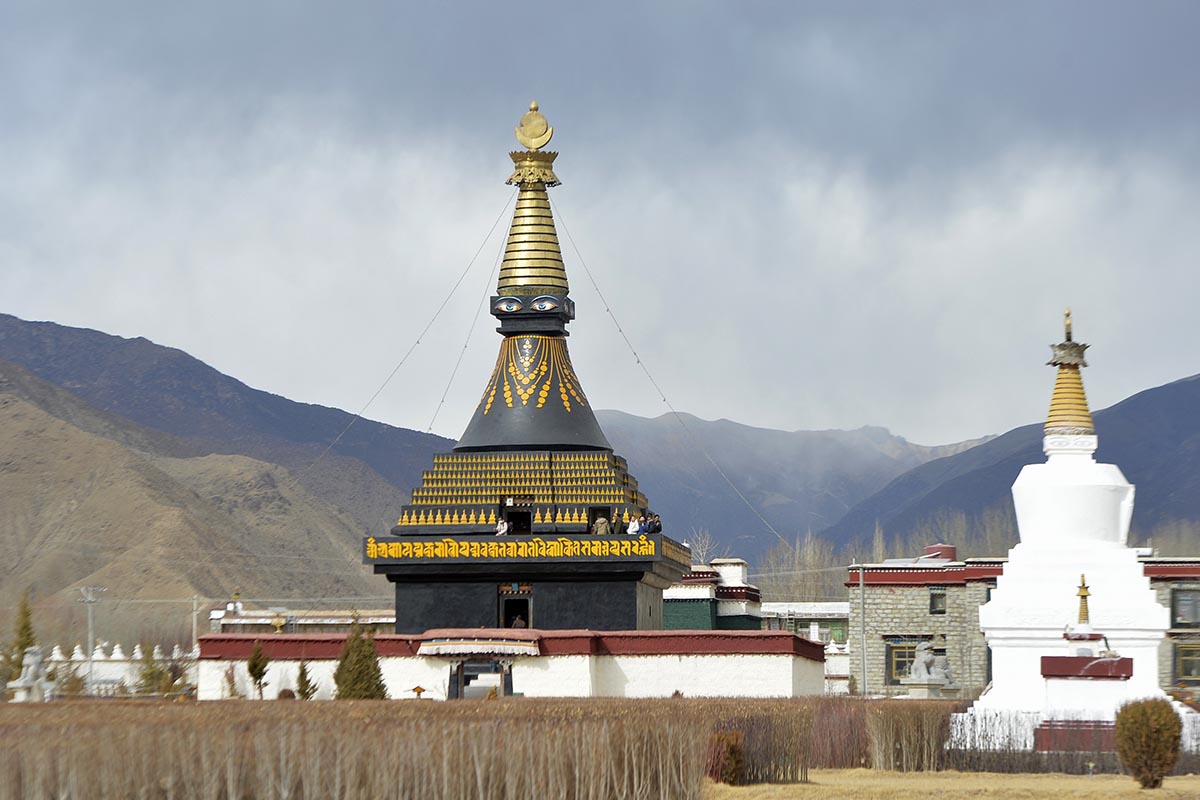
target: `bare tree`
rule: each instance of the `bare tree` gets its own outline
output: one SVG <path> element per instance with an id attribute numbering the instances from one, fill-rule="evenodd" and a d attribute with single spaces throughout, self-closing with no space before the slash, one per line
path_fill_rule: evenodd
<path id="1" fill-rule="evenodd" d="M 768 600 L 792 602 L 845 600 L 846 567 L 830 542 L 809 531 L 792 542 L 782 541 L 768 551 L 760 563 L 760 570 L 753 576 Z"/>
<path id="2" fill-rule="evenodd" d="M 727 557 L 729 551 L 727 545 L 723 548 L 707 528 L 697 529 L 693 528 L 688 541 L 692 554 L 693 564 L 700 564 L 707 565 L 715 558 Z"/>

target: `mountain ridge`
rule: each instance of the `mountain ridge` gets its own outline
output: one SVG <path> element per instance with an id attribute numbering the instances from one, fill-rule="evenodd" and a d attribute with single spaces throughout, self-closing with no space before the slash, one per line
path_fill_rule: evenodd
<path id="1" fill-rule="evenodd" d="M 1156 526 L 1182 520 L 1200 520 L 1200 419 L 1194 411 L 1200 407 L 1200 375 L 1194 375 L 1144 390 L 1093 414 L 1099 443 L 1096 460 L 1116 464 L 1137 488 L 1132 529 L 1145 534 Z M 1030 424 L 1011 430 L 972 449 L 915 467 L 848 511 L 838 522 L 821 532 L 838 542 L 859 542 L 869 539 L 877 521 L 890 536 L 908 537 L 921 530 L 925 522 L 940 511 L 956 511 L 976 519 L 990 508 L 1011 509 L 1010 487 L 1023 465 L 1044 461 L 1041 424 Z"/>

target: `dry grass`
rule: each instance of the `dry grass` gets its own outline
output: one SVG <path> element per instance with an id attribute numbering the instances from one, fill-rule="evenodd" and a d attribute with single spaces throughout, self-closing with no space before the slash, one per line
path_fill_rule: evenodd
<path id="1" fill-rule="evenodd" d="M 205 703 L 103 702 L 0 706 L 0 800 L 23 798 L 322 798 L 377 798 L 514 800 L 528 798 L 698 800 L 711 723 L 670 703 L 515 701 L 459 701 L 454 703 L 355 701 L 317 703 L 234 701 Z"/>
<path id="2" fill-rule="evenodd" d="M 659 700 L 511 698 L 497 701 L 184 702 L 109 701 L 0 706 L 0 800 L 15 798 L 349 798 L 528 798 L 675 800 L 763 800 L 767 798 L 960 796 L 1019 797 L 1107 797 L 1137 791 L 1134 780 L 1122 776 L 1068 777 L 1061 772 L 1088 765 L 1088 753 L 1053 760 L 1031 753 L 988 753 L 971 757 L 990 772 L 894 772 L 864 769 L 872 765 L 926 771 L 971 761 L 963 751 L 942 751 L 951 704 L 819 698 L 780 700 L 679 698 Z M 712 739 L 716 731 L 728 731 L 742 746 L 740 775 L 753 789 L 702 788 Z M 1200 778 L 1169 777 L 1161 797 L 1200 796 Z M 1095 769 L 1115 769 L 1115 762 L 1095 760 Z M 793 785 L 809 775 L 813 786 Z"/>
<path id="3" fill-rule="evenodd" d="M 1200 776 L 1192 775 L 1168 777 L 1161 789 L 1147 795 L 1131 777 L 1116 775 L 1010 774 L 942 772 L 932 773 L 907 773 L 860 769 L 811 770 L 809 784 L 734 787 L 712 784 L 706 786 L 703 800 L 792 800 L 853 798 L 857 800 L 910 800 L 914 798 L 942 798 L 975 797 L 1014 799 L 1019 798 L 1054 798 L 1058 800 L 1096 800 L 1114 798 L 1151 798 L 1158 800 L 1200 797 Z"/>

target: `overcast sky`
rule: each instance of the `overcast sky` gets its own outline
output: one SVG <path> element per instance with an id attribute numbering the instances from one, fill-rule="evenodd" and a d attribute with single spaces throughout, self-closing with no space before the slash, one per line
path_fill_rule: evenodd
<path id="1" fill-rule="evenodd" d="M 667 410 L 630 355 L 579 262 L 582 256 L 642 358 L 678 410 L 785 430 L 876 425 L 929 445 L 1002 431 L 1043 418 L 1053 380 L 1047 344 L 1060 339 L 1062 308 L 1074 308 L 1077 338 L 1092 343 L 1085 380 L 1094 409 L 1198 371 L 1200 215 L 1200 5 L 1193 3 L 878 3 L 816 3 L 506 4 L 42 2 L 0 10 L 0 311 L 177 346 L 247 383 L 298 400 L 359 410 L 413 343 L 508 203 L 514 124 L 535 97 L 552 125 L 561 186 L 551 191 L 578 314 L 569 345 L 591 404 L 653 417 Z M 505 217 L 433 329 L 366 416 L 422 431 L 428 426 L 483 297 L 492 292 Z M 456 439 L 477 403 L 500 342 L 486 313 L 479 320 L 434 431 Z"/>

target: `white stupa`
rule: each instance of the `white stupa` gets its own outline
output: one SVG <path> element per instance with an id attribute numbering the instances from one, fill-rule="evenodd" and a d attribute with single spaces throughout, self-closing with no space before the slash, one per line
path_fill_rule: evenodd
<path id="1" fill-rule="evenodd" d="M 1169 611 L 1158 602 L 1135 552 L 1127 543 L 1135 490 L 1115 465 L 1097 463 L 1093 456 L 1098 442 L 1080 374 L 1087 345 L 1072 340 L 1070 311 L 1066 312 L 1066 341 L 1052 347 L 1052 364 L 1058 371 L 1044 437 L 1045 463 L 1025 465 L 1012 487 L 1020 541 L 1012 550 L 988 602 L 980 608 L 980 624 L 992 653 L 992 683 L 971 709 L 975 729 L 994 712 L 1025 718 L 1024 733 L 1015 737 L 1031 747 L 1033 728 L 1052 720 L 1112 721 L 1119 706 L 1130 699 L 1163 696 L 1158 679 L 1158 648 L 1169 625 Z"/>

